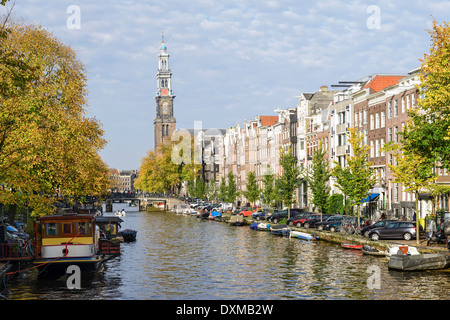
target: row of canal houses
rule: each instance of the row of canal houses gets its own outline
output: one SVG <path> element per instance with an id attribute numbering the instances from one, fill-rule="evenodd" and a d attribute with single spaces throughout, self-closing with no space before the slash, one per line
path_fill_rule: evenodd
<path id="1" fill-rule="evenodd" d="M 377 175 L 377 184 L 369 191 L 374 200 L 364 207 L 375 220 L 384 212 L 387 217 L 412 219 L 415 208 L 415 195 L 404 191 L 403 185 L 393 182 L 393 177 L 387 164 L 395 164 L 395 158 L 389 153 L 384 152 L 382 148 L 388 141 L 399 141 L 399 135 L 408 119 L 407 110 L 415 106 L 417 100 L 418 68 L 403 75 L 383 74 L 374 74 L 355 81 L 341 82 L 331 87 L 341 89 L 334 91 L 323 85 L 317 93 L 300 93 L 296 108 L 274 109 L 275 115 L 259 115 L 241 125 L 221 130 L 208 136 L 203 130 L 197 137 L 197 143 L 202 145 L 205 179 L 218 182 L 230 172 L 234 174 L 239 191 L 245 191 L 247 175 L 250 171 L 255 172 L 261 187 L 263 176 L 267 174 L 281 175 L 282 170 L 278 162 L 281 148 L 285 150 L 291 149 L 300 167 L 308 167 L 314 150 L 318 147 L 319 141 L 323 139 L 331 167 L 335 166 L 334 161 L 345 165 L 346 155 L 352 152 L 347 139 L 348 129 L 354 127 L 364 134 L 364 144 L 371 146 L 369 158 Z M 313 209 L 307 183 L 302 179 L 296 192 L 298 206 Z M 431 212 L 430 203 L 426 197 L 420 196 L 420 218 Z M 439 170 L 437 183 L 450 184 L 450 177 L 448 170 Z M 448 209 L 449 199 L 444 194 L 436 207 Z M 333 176 L 330 180 L 331 193 L 339 193 Z M 247 202 L 241 192 L 241 203 Z"/>

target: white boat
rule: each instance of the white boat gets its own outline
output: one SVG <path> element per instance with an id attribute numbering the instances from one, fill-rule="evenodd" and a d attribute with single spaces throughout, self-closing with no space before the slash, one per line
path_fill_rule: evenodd
<path id="1" fill-rule="evenodd" d="M 405 271 L 439 270 L 444 269 L 450 267 L 450 262 L 447 254 L 438 253 L 428 254 L 416 254 L 412 255 L 404 254 L 400 250 L 395 254 L 391 256 L 388 264 L 388 268 L 391 269 Z"/>
<path id="2" fill-rule="evenodd" d="M 114 215 L 117 217 L 122 217 L 126 216 L 126 212 L 123 210 L 121 211 L 116 211 Z"/>
<path id="3" fill-rule="evenodd" d="M 405 245 L 396 245 L 394 246 L 389 246 L 388 251 L 387 249 L 385 253 L 386 257 L 390 257 L 393 255 L 397 254 L 398 251 L 400 251 L 404 254 L 409 255 L 418 255 L 420 254 L 416 247 Z"/>
<path id="4" fill-rule="evenodd" d="M 311 235 L 311 234 L 298 231 L 291 231 L 290 233 L 290 237 L 294 238 L 298 238 L 302 240 L 312 240 L 316 238 Z"/>

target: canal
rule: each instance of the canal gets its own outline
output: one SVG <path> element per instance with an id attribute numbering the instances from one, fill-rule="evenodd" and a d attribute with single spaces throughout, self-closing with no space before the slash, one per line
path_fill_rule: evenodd
<path id="1" fill-rule="evenodd" d="M 337 245 L 320 241 L 311 243 L 271 235 L 267 232 L 250 230 L 248 226 L 234 227 L 225 223 L 202 220 L 192 216 L 184 216 L 171 213 L 155 213 L 139 212 L 137 207 L 130 207 L 126 204 L 114 204 L 114 210 L 125 208 L 127 215 L 123 218 L 122 229 L 128 228 L 138 230 L 137 241 L 133 243 L 122 243 L 122 255 L 105 262 L 105 270 L 94 275 L 82 275 L 81 289 L 68 289 L 64 277 L 57 280 L 38 280 L 36 270 L 23 271 L 17 278 L 11 280 L 4 295 L 11 300 L 26 299 L 67 300 L 91 300 L 102 299 L 117 300 L 180 299 L 184 300 L 309 299 L 361 299 L 365 300 L 380 299 L 400 300 L 415 299 L 448 299 L 450 288 L 450 272 L 402 272 L 388 270 L 386 258 L 366 256 L 359 251 L 346 250 Z"/>

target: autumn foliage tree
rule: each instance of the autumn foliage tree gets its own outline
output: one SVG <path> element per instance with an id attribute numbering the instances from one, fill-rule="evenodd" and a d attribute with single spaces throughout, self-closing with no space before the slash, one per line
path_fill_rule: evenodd
<path id="1" fill-rule="evenodd" d="M 9 23 L 2 30 L 0 57 L 0 178 L 0 203 L 26 205 L 34 209 L 35 214 L 42 215 L 53 212 L 53 205 L 58 194 L 73 199 L 81 195 L 100 195 L 105 192 L 109 184 L 107 167 L 98 153 L 106 144 L 100 122 L 87 116 L 87 103 L 86 72 L 85 66 L 78 60 L 75 51 L 52 36 L 50 32 L 38 26 Z"/>

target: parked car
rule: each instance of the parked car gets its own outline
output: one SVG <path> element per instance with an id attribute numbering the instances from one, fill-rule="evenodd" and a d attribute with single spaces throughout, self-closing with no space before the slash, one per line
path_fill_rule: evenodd
<path id="1" fill-rule="evenodd" d="M 344 214 L 343 219 L 335 221 L 325 224 L 323 230 L 328 230 L 332 232 L 340 231 L 344 231 L 342 230 L 343 224 L 344 224 L 351 227 L 350 230 L 353 230 L 353 233 L 356 233 L 358 229 L 357 227 L 358 221 L 358 217 L 356 216 L 345 216 Z M 360 216 L 360 225 L 359 229 L 360 229 L 366 226 L 367 222 L 367 217 L 363 216 Z"/>
<path id="2" fill-rule="evenodd" d="M 239 215 L 243 215 L 245 217 L 251 216 L 252 214 L 258 210 L 258 207 L 252 207 L 248 208 L 245 208 L 239 212 Z"/>
<path id="3" fill-rule="evenodd" d="M 302 223 L 302 226 L 305 228 L 313 228 L 315 227 L 315 223 L 320 222 L 320 218 L 321 220 L 320 214 L 317 214 L 313 216 L 308 218 L 307 220 Z M 322 221 L 323 221 L 332 215 L 326 214 L 322 214 Z"/>
<path id="4" fill-rule="evenodd" d="M 273 214 L 267 218 L 267 221 L 270 222 L 277 223 L 282 220 L 284 219 L 288 219 L 288 215 L 290 215 L 290 217 L 296 217 L 300 215 L 303 211 L 302 209 L 293 208 L 292 210 L 291 208 L 289 213 L 287 209 L 286 209 Z"/>
<path id="5" fill-rule="evenodd" d="M 371 225 L 366 226 L 361 229 L 361 235 L 362 235 L 367 238 L 369 237 L 369 233 L 372 229 L 377 228 L 383 227 L 387 225 L 389 223 L 397 221 L 395 220 L 380 220 L 375 223 Z"/>
<path id="6" fill-rule="evenodd" d="M 303 208 L 302 211 L 295 215 L 290 217 L 286 222 L 287 225 L 293 226 L 295 225 L 295 221 L 297 221 L 300 219 L 308 217 L 314 214 L 313 212 L 306 211 L 305 212 Z M 291 210 L 293 210 L 292 208 Z"/>
<path id="7" fill-rule="evenodd" d="M 327 226 L 331 224 L 335 224 L 339 222 L 339 223 L 347 216 L 341 215 L 333 215 L 324 219 L 323 217 L 322 221 L 319 220 L 318 222 L 314 223 L 314 227 L 318 229 L 319 230 L 324 230 L 325 228 L 325 226 Z"/>
<path id="8" fill-rule="evenodd" d="M 376 241 L 380 239 L 399 239 L 410 240 L 416 237 L 416 226 L 415 222 L 403 221 L 397 221 L 389 223 L 383 227 L 377 228 L 370 230 L 368 235 L 372 240 Z M 421 231 L 423 232 L 422 228 L 420 225 L 419 236 Z"/>
<path id="9" fill-rule="evenodd" d="M 272 214 L 278 212 L 278 211 L 271 212 L 271 210 L 267 208 L 262 208 L 264 209 L 260 209 L 252 214 L 252 218 L 256 220 L 264 220 Z"/>
<path id="10" fill-rule="evenodd" d="M 304 222 L 308 220 L 313 218 L 319 214 L 316 213 L 311 213 L 308 215 L 296 217 L 293 221 L 293 225 L 297 227 L 303 227 Z"/>

